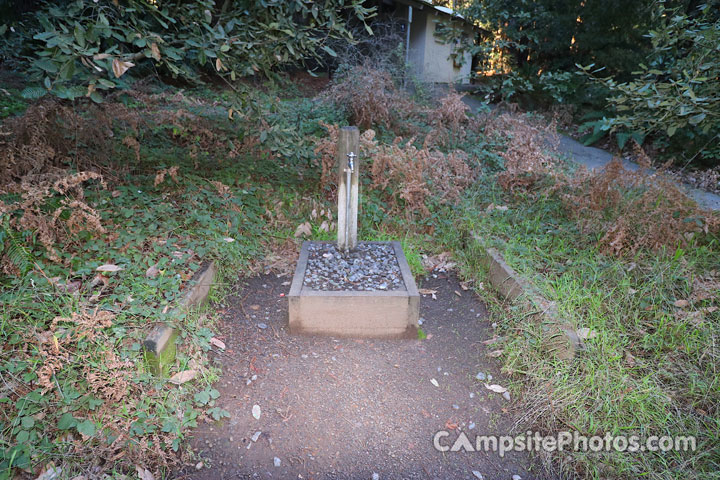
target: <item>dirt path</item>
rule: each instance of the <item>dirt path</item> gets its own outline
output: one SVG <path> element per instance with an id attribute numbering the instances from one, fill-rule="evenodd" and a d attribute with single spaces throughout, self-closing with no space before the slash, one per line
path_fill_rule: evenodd
<path id="1" fill-rule="evenodd" d="M 438 452 L 433 445 L 433 435 L 440 430 L 449 430 L 450 436 L 442 442 L 450 445 L 457 435 L 456 427 L 467 433 L 473 442 L 476 435 L 508 434 L 513 421 L 507 399 L 486 389 L 475 377 L 480 372 L 494 376 L 492 383 L 505 384 L 496 361 L 485 356 L 493 348 L 481 342 L 494 336 L 483 305 L 470 291 L 463 291 L 455 277 L 429 278 L 422 287 L 437 290 L 437 301 L 427 296 L 420 303 L 426 340 L 364 340 L 290 336 L 287 330 L 287 281 L 271 275 L 252 278 L 229 297 L 221 331 L 228 350 L 220 359 L 225 373 L 215 387 L 221 392 L 220 403 L 232 416 L 221 424 L 201 425 L 190 442 L 204 464 L 199 470 L 193 464 L 176 473 L 174 478 L 199 479 L 264 478 L 332 479 L 414 478 L 423 479 L 476 479 L 475 470 L 487 479 L 546 478 L 524 453 L 513 453 L 501 458 L 494 452 Z M 259 421 L 252 416 L 253 404 L 261 407 Z"/>

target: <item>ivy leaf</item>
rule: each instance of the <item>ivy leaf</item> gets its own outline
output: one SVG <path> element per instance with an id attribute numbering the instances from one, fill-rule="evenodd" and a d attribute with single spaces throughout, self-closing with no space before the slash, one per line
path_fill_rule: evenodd
<path id="1" fill-rule="evenodd" d="M 210 394 L 206 391 L 201 391 L 194 395 L 194 400 L 198 403 L 202 405 L 206 405 L 210 400 Z"/>
<path id="2" fill-rule="evenodd" d="M 90 437 L 95 434 L 96 430 L 95 423 L 89 420 L 85 420 L 76 426 L 78 432 L 83 436 Z"/>
<path id="3" fill-rule="evenodd" d="M 29 432 L 25 430 L 22 430 L 17 434 L 16 439 L 17 443 L 20 444 L 24 444 L 28 441 L 29 437 Z"/>
<path id="4" fill-rule="evenodd" d="M 77 420 L 73 417 L 71 413 L 64 413 L 61 417 L 57 424 L 57 428 L 61 430 L 69 430 L 77 425 Z"/>

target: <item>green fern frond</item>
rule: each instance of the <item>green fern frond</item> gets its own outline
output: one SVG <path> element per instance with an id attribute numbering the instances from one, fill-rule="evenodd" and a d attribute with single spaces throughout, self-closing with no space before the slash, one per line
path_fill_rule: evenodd
<path id="1" fill-rule="evenodd" d="M 9 221 L 7 216 L 2 223 L 0 229 L 0 246 L 2 246 L 1 253 L 24 274 L 28 272 L 33 266 L 34 260 L 31 252 L 23 242 L 19 234 L 10 228 Z"/>

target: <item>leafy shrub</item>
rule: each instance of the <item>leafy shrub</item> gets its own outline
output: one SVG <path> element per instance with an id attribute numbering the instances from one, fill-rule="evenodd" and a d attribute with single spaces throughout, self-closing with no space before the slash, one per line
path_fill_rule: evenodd
<path id="1" fill-rule="evenodd" d="M 632 81 L 619 82 L 610 77 L 598 80 L 612 92 L 608 100 L 618 113 L 605 120 L 601 127 L 604 132 L 627 132 L 641 138 L 651 136 L 671 139 L 666 145 L 685 154 L 688 161 L 698 157 L 705 157 L 705 163 L 717 163 L 720 159 L 708 148 L 717 140 L 720 129 L 720 50 L 716 47 L 720 42 L 720 16 L 717 12 L 717 2 L 707 2 L 694 17 L 675 9 L 670 9 L 660 2 L 656 15 L 660 20 L 660 25 L 649 33 L 653 48 L 647 59 L 647 65 L 641 64 Z M 592 66 L 582 68 L 589 73 Z"/>
<path id="2" fill-rule="evenodd" d="M 156 69 L 167 75 L 191 82 L 202 82 L 202 74 L 217 74 L 230 79 L 259 73 L 270 75 L 277 66 L 298 64 L 308 59 L 337 54 L 327 45 L 330 39 L 352 40 L 346 27 L 346 18 L 357 18 L 361 23 L 373 13 L 358 0 L 290 1 L 281 0 L 224 2 L 220 5 L 213 0 L 153 2 L 137 0 L 84 2 L 78 0 L 68 2 L 46 1 L 11 28 L 4 24 L 0 29 L 0 54 L 21 64 L 27 59 L 29 76 L 43 87 L 26 88 L 25 95 L 32 99 L 49 92 L 62 98 L 88 97 L 101 102 L 100 91 L 130 86 L 137 70 L 144 75 Z"/>

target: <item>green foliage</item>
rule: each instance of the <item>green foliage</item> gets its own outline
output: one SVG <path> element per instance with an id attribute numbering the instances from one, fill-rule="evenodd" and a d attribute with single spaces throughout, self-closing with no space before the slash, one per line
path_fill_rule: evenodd
<path id="1" fill-rule="evenodd" d="M 481 55 L 481 69 L 501 70 L 531 65 L 536 73 L 540 68 L 545 71 L 568 70 L 576 63 L 602 56 L 607 59 L 606 65 L 613 72 L 625 73 L 640 59 L 647 43 L 642 36 L 648 26 L 648 6 L 643 2 L 625 2 L 621 0 L 543 0 L 530 2 L 523 0 L 473 0 L 462 11 L 464 16 L 480 25 L 484 30 L 483 38 L 474 48 L 474 52 Z"/>
<path id="2" fill-rule="evenodd" d="M 0 89 L 0 119 L 10 117 L 22 113 L 27 108 L 27 103 L 22 99 L 26 97 L 22 93 L 18 94 L 17 90 L 9 89 L 11 90 Z"/>
<path id="3" fill-rule="evenodd" d="M 685 152 L 686 161 L 700 155 L 707 162 L 717 163 L 720 158 L 704 150 L 717 140 L 720 129 L 720 18 L 717 8 L 720 2 L 710 2 L 702 7 L 696 16 L 690 16 L 676 9 L 670 9 L 661 3 L 656 14 L 661 20 L 660 25 L 649 33 L 653 48 L 647 59 L 647 64 L 641 63 L 639 71 L 633 72 L 636 78 L 627 82 L 618 82 L 612 77 L 597 80 L 612 91 L 608 100 L 618 113 L 605 121 L 601 129 L 614 133 L 628 131 L 641 136 L 666 137 L 668 143 Z M 592 66 L 582 68 L 589 73 Z"/>
<path id="4" fill-rule="evenodd" d="M 257 74 L 271 75 L 274 69 L 286 65 L 298 65 L 310 58 L 320 59 L 336 53 L 327 45 L 332 39 L 353 40 L 345 25 L 349 17 L 363 21 L 372 15 L 372 10 L 364 8 L 359 0 L 327 0 L 320 2 L 301 0 L 224 1 L 221 5 L 212 0 L 153 2 L 138 0 L 84 2 L 47 1 L 8 29 L 5 24 L 0 32 L 0 55 L 27 67 L 30 78 L 58 97 L 71 99 L 88 96 L 95 101 L 102 101 L 100 91 L 126 87 L 136 79 L 155 71 L 194 83 L 202 82 L 202 74 L 217 74 L 230 80 Z M 28 98 L 36 98 L 41 94 L 36 90 L 27 90 Z"/>
<path id="5" fill-rule="evenodd" d="M 502 345 L 505 370 L 512 373 L 511 378 L 523 392 L 522 409 L 545 412 L 524 428 L 555 431 L 569 428 L 592 435 L 619 432 L 628 435 L 694 435 L 699 445 L 695 452 L 674 451 L 658 456 L 646 452 L 630 456 L 625 452 L 565 452 L 559 462 L 572 475 L 580 471 L 588 478 L 635 478 L 662 479 L 678 477 L 677 465 L 683 464 L 683 478 L 712 478 L 717 470 L 717 458 L 708 454 L 720 440 L 716 410 L 720 402 L 718 371 L 704 360 L 705 352 L 713 347 L 719 323 L 717 283 L 718 242 L 655 253 L 641 252 L 632 258 L 618 259 L 602 255 L 595 247 L 598 238 L 578 226 L 558 199 L 545 195 L 509 195 L 500 190 L 493 176 L 483 176 L 466 196 L 466 201 L 455 211 L 452 226 L 438 232 L 435 239 L 454 246 L 460 268 L 477 280 L 485 280 L 484 252 L 487 247 L 497 248 L 516 272 L 532 281 L 546 299 L 555 303 L 562 317 L 577 329 L 586 327 L 598 336 L 585 341 L 585 348 L 573 362 L 558 362 L 543 343 L 543 325 L 521 308 L 496 301 L 494 293 L 484 294 L 499 326 L 497 334 L 510 336 Z M 509 209 L 487 214 L 484 207 L 492 203 L 506 205 Z M 691 305 L 681 310 L 674 303 L 679 299 L 687 299 Z M 480 241 L 458 242 L 474 233 Z M 702 288 L 711 288 L 707 296 L 698 295 Z M 700 278 L 713 278 L 704 287 Z"/>

